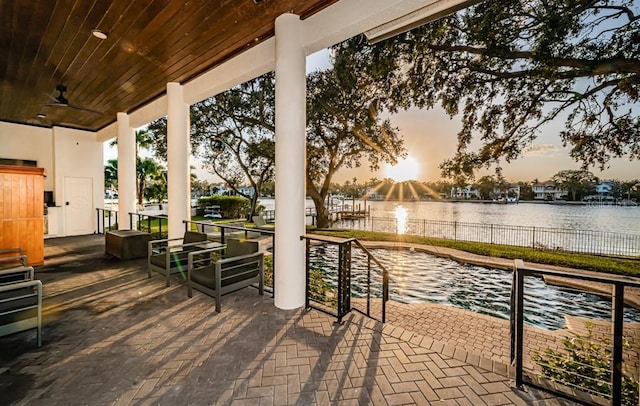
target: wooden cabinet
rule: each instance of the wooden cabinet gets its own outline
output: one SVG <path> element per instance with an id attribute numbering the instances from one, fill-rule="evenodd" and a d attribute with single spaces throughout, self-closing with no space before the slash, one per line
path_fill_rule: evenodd
<path id="1" fill-rule="evenodd" d="M 40 168 L 16 166 L 8 166 L 0 165 L 0 249 L 21 247 L 28 257 L 29 265 L 40 265 L 44 263 L 44 198 L 43 187 L 44 169 Z"/>

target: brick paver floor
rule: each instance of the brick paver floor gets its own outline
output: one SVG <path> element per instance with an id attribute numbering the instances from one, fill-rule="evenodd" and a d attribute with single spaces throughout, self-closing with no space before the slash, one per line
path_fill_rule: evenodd
<path id="1" fill-rule="evenodd" d="M 564 402 L 537 391 L 516 391 L 498 363 L 484 363 L 452 345 L 434 345 L 434 340 L 388 323 L 383 325 L 354 313 L 342 324 L 335 323 L 335 319 L 318 311 L 276 309 L 269 295 L 259 296 L 256 289 L 248 288 L 223 297 L 221 314 L 215 312 L 213 299 L 198 292 L 188 300 L 185 287 L 177 280 L 167 289 L 161 277 L 146 278 L 145 260 L 119 261 L 91 248 L 91 237 L 82 239 L 69 238 L 47 244 L 47 264 L 35 273 L 44 282 L 46 313 L 42 348 L 35 348 L 35 332 L 26 332 L 0 338 L 0 404 L 50 405 L 207 404 L 272 405 L 358 405 L 443 404 L 451 405 L 518 404 L 560 404 Z M 80 246 L 79 250 L 68 249 L 74 243 Z"/>

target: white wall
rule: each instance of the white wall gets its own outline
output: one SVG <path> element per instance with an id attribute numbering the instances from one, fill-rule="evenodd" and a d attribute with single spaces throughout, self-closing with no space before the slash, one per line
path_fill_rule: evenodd
<path id="1" fill-rule="evenodd" d="M 54 175 L 53 142 L 52 133 L 51 129 L 38 127 L 28 126 L 4 122 L 0 122 L 0 158 L 31 160 L 37 161 L 38 167 L 45 168 L 44 191 L 52 191 L 54 188 Z"/>
<path id="2" fill-rule="evenodd" d="M 61 218 L 65 219 L 64 192 L 64 177 L 88 177 L 93 179 L 93 208 L 102 208 L 104 200 L 104 175 L 103 152 L 103 143 L 97 140 L 96 133 L 59 127 L 53 127 L 55 173 L 55 191 L 54 195 L 58 206 L 62 206 Z M 62 222 L 62 234 L 66 235 L 64 220 Z"/>
<path id="3" fill-rule="evenodd" d="M 93 208 L 103 208 L 104 194 L 104 180 L 103 143 L 97 139 L 97 133 L 59 127 L 45 128 L 10 123 L 0 122 L 0 157 L 4 158 L 15 159 L 36 160 L 39 167 L 45 168 L 46 177 L 44 183 L 44 191 L 54 191 L 54 198 L 57 206 L 63 206 L 59 209 L 59 230 L 50 230 L 50 234 L 62 236 L 66 235 L 64 220 L 64 176 L 85 177 L 93 178 Z"/>

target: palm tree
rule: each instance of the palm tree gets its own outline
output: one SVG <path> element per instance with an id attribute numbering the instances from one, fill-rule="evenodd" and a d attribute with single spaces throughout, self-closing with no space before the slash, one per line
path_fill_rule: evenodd
<path id="1" fill-rule="evenodd" d="M 150 135 L 149 131 L 146 129 L 135 130 L 135 139 L 136 141 L 135 146 L 136 168 L 137 177 L 136 188 L 136 195 L 138 200 L 138 204 L 142 205 L 144 198 L 144 188 L 148 181 L 148 177 L 153 176 L 151 173 L 147 175 L 146 171 L 149 170 L 153 173 L 152 164 L 147 162 L 149 158 L 142 160 L 139 157 L 139 148 L 148 149 L 153 145 L 153 140 Z M 118 144 L 118 139 L 116 138 L 108 144 L 113 147 Z M 155 166 L 159 166 L 155 161 L 151 160 Z M 105 183 L 106 181 L 106 169 L 105 167 Z M 116 180 L 117 178 L 117 169 L 116 170 Z M 141 169 L 141 165 L 145 167 Z"/>
<path id="2" fill-rule="evenodd" d="M 154 160 L 150 158 L 140 159 L 142 158 L 137 157 L 136 163 L 137 187 L 137 197 L 139 206 L 143 204 L 144 196 L 147 185 L 157 179 L 164 170 L 164 168 Z"/>
<path id="3" fill-rule="evenodd" d="M 139 154 L 139 148 L 145 149 L 149 149 L 153 144 L 153 140 L 148 130 L 146 129 L 135 130 L 135 138 L 136 142 L 135 147 L 135 156 L 137 157 Z M 111 141 L 109 145 L 112 147 L 117 146 L 118 142 L 117 137 Z"/>
<path id="4" fill-rule="evenodd" d="M 118 177 L 117 173 L 118 163 L 117 159 L 109 159 L 107 163 L 104 168 L 104 183 L 105 189 L 117 188 L 118 184 Z"/>

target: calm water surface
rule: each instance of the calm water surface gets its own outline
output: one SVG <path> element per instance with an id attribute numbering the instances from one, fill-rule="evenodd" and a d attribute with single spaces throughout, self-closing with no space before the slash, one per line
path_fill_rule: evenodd
<path id="1" fill-rule="evenodd" d="M 416 202 L 397 202 L 376 201 L 367 203 L 371 208 L 371 217 L 395 218 L 396 208 L 401 205 L 406 211 L 408 220 L 421 219 L 521 226 L 527 226 L 598 231 L 636 234 L 640 233 L 640 207 L 602 206 L 581 206 L 542 204 L 536 203 L 500 204 L 433 202 L 422 201 Z M 364 207 L 364 202 L 356 201 L 356 206 Z"/>
<path id="2" fill-rule="evenodd" d="M 623 233 L 640 234 L 640 207 L 555 205 L 540 203 L 496 204 L 466 203 L 458 203 L 429 201 L 407 202 L 375 201 L 366 201 L 367 207 L 371 206 L 371 217 L 396 218 L 396 208 L 401 205 L 406 211 L 407 220 L 436 220 L 475 223 L 527 226 Z M 275 203 L 274 199 L 260 199 L 261 203 L 268 209 L 274 209 Z M 364 208 L 364 201 L 355 200 L 355 207 Z M 306 207 L 314 207 L 312 200 L 306 200 Z M 351 200 L 344 203 L 351 205 Z M 346 226 L 352 222 L 345 222 Z"/>

